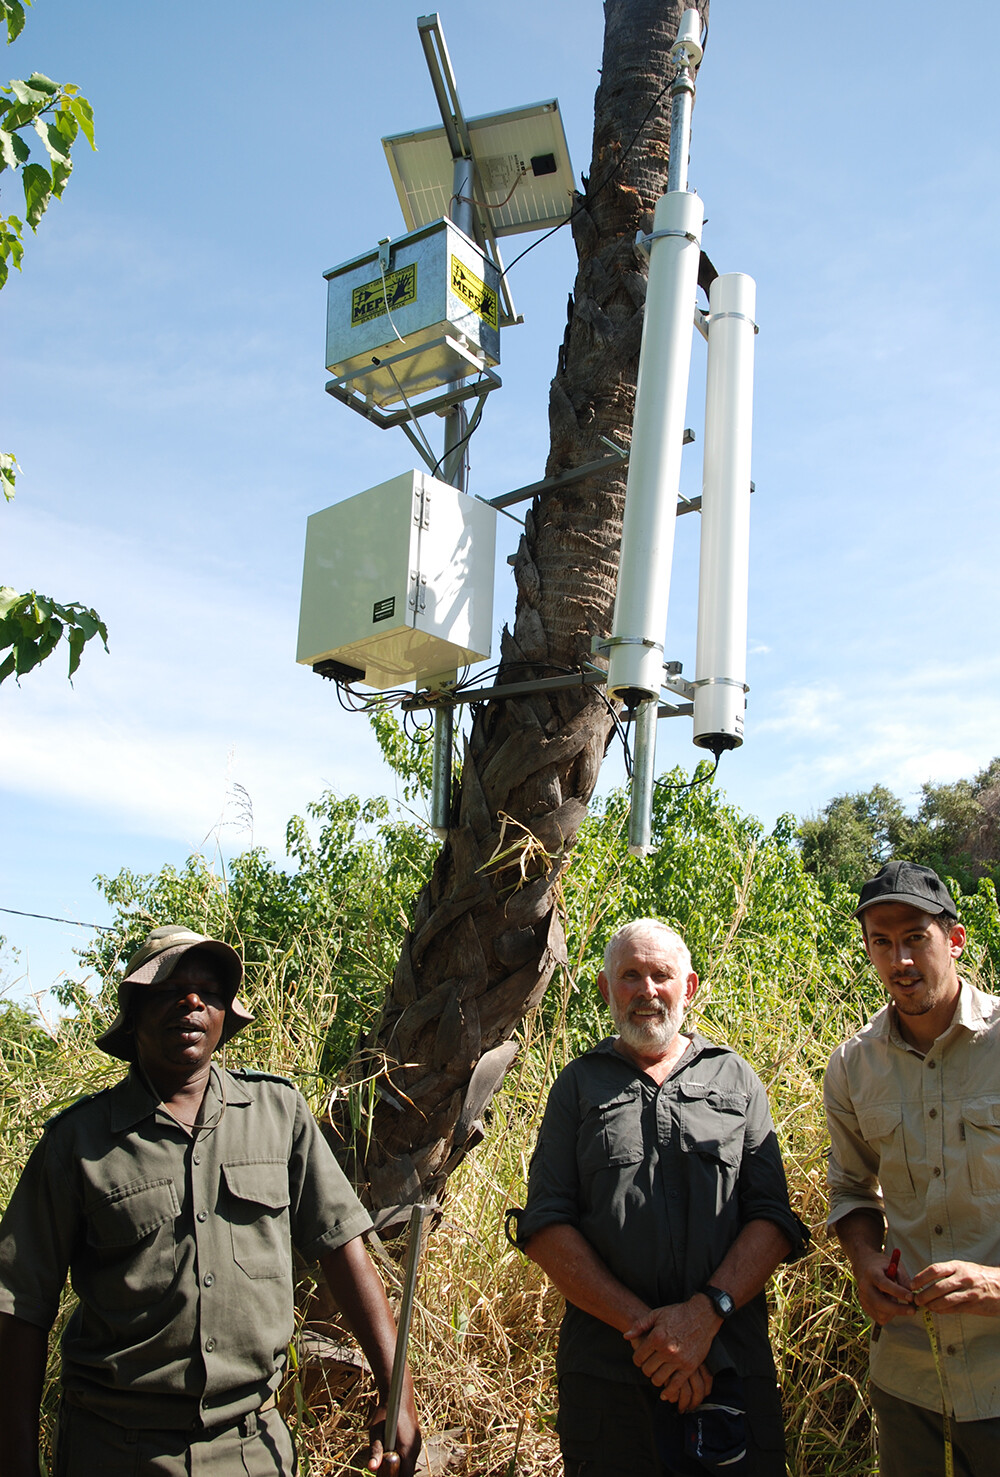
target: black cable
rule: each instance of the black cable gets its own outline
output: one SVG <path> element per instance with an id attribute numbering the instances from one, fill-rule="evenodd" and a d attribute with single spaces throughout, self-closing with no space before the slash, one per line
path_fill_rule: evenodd
<path id="1" fill-rule="evenodd" d="M 571 223 L 577 213 L 586 205 L 592 204 L 597 197 L 611 182 L 622 166 L 663 96 L 673 84 L 677 75 L 676 71 L 658 93 L 628 145 L 614 167 L 593 193 L 586 192 L 580 202 L 574 206 L 566 220 L 560 223 L 535 240 L 505 267 L 501 275 L 505 278 L 510 270 L 531 251 L 565 226 Z M 709 23 L 702 18 L 703 27 L 701 41 L 703 53 L 707 45 Z"/>
<path id="2" fill-rule="evenodd" d="M 432 477 L 436 476 L 437 471 L 443 461 L 468 442 L 480 423 L 485 402 L 481 402 L 476 411 L 465 434 L 442 454 L 435 463 L 431 473 Z"/>
<path id="3" fill-rule="evenodd" d="M 502 274 L 504 278 L 524 257 L 554 234 L 565 226 L 571 224 L 576 215 L 586 206 L 590 205 L 611 182 L 624 165 L 625 161 L 653 113 L 664 95 L 673 84 L 676 76 L 676 72 L 658 93 L 628 145 L 616 164 L 599 186 L 592 192 L 585 193 L 578 204 L 573 207 L 567 219 L 540 236 L 506 266 Z"/>
<path id="4" fill-rule="evenodd" d="M 654 784 L 662 789 L 678 791 L 689 789 L 701 784 L 707 783 L 713 779 L 717 771 L 722 750 L 714 758 L 714 763 L 712 769 L 703 775 L 683 784 L 669 784 L 661 779 L 655 779 Z"/>
<path id="5" fill-rule="evenodd" d="M 100 925 L 30 912 L 10 908 L 0 907 L 0 912 L 46 921 L 53 921 L 98 931 L 115 932 L 114 926 Z"/>

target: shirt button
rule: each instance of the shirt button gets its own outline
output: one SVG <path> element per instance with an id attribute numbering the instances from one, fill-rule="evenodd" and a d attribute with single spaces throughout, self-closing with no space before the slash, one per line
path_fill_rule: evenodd
<path id="1" fill-rule="evenodd" d="M 936 1118 L 937 1114 L 937 1109 L 932 1107 L 929 1111 L 929 1117 L 932 1119 Z"/>
<path id="2" fill-rule="evenodd" d="M 940 1167 L 934 1166 L 933 1173 L 935 1177 L 940 1177 L 941 1173 Z"/>
<path id="3" fill-rule="evenodd" d="M 209 1338 L 205 1344 L 205 1348 L 206 1352 L 210 1353 L 214 1351 L 216 1346 L 216 1342 L 214 1338 Z"/>
<path id="4" fill-rule="evenodd" d="M 936 1061 L 932 1059 L 927 1062 L 927 1064 L 930 1069 L 934 1069 L 936 1066 Z"/>
<path id="5" fill-rule="evenodd" d="M 943 1230 L 942 1225 L 938 1224 L 933 1227 L 934 1234 L 939 1235 L 943 1235 Z"/>
<path id="6" fill-rule="evenodd" d="M 206 1287 L 210 1287 L 214 1285 L 215 1278 L 213 1274 L 209 1272 L 203 1279 L 203 1285 Z"/>
<path id="7" fill-rule="evenodd" d="M 201 1160 L 201 1155 L 198 1153 L 194 1153 L 192 1157 L 193 1159 L 193 1163 L 196 1165 L 200 1164 Z"/>
<path id="8" fill-rule="evenodd" d="M 207 1213 L 203 1210 L 198 1212 L 196 1216 L 196 1220 L 200 1223 L 204 1223 L 207 1219 Z"/>
<path id="9" fill-rule="evenodd" d="M 946 1354 L 953 1357 L 956 1353 L 956 1349 L 954 1345 L 948 1345 L 946 1349 Z"/>

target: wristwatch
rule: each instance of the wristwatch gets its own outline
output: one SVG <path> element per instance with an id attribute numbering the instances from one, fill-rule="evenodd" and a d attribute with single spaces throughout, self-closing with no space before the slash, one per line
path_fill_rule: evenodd
<path id="1" fill-rule="evenodd" d="M 706 1283 L 700 1290 L 711 1302 L 717 1315 L 725 1321 L 736 1311 L 736 1304 L 730 1293 Z"/>

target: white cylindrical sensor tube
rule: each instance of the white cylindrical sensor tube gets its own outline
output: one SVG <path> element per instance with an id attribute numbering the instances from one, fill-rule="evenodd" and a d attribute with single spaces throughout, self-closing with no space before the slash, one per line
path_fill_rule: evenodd
<path id="1" fill-rule="evenodd" d="M 691 348 L 704 206 L 698 196 L 681 190 L 662 195 L 656 206 L 633 423 L 617 591 L 607 688 L 609 694 L 633 700 L 660 696 L 661 681 Z"/>
<path id="2" fill-rule="evenodd" d="M 755 281 L 745 274 L 734 273 L 716 277 L 710 292 L 697 641 L 694 712 L 694 744 L 718 752 L 742 745 L 745 704 L 754 343 Z"/>

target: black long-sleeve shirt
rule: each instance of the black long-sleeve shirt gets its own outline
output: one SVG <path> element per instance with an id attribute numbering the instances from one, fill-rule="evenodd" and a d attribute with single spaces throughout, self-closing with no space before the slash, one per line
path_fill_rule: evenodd
<path id="1" fill-rule="evenodd" d="M 522 1247 L 546 1225 L 570 1224 L 582 1234 L 615 1277 L 654 1308 L 686 1300 L 710 1280 L 745 1224 L 758 1218 L 775 1222 L 791 1243 L 790 1261 L 804 1252 L 810 1234 L 790 1208 L 781 1157 L 764 1089 L 749 1065 L 735 1053 L 692 1032 L 691 1044 L 662 1086 L 632 1065 L 609 1038 L 564 1069 L 552 1088 L 530 1168 L 527 1204 L 517 1215 L 517 1244 Z M 579 1372 L 636 1384 L 647 1379 L 632 1362 L 632 1349 L 617 1330 L 568 1302 L 561 1332 L 557 1365 L 558 1373 Z M 718 1369 L 732 1365 L 741 1376 L 773 1373 L 763 1292 L 729 1318 L 713 1344 L 711 1363 Z"/>

